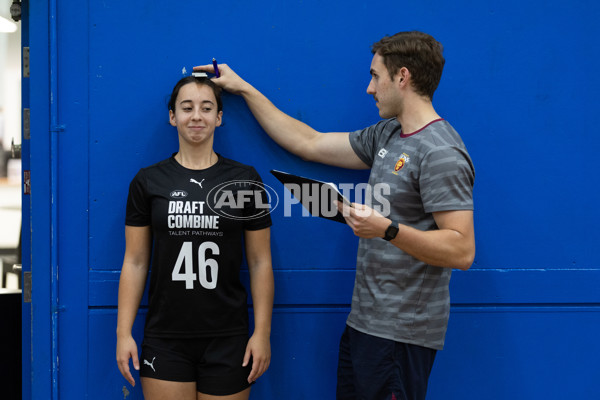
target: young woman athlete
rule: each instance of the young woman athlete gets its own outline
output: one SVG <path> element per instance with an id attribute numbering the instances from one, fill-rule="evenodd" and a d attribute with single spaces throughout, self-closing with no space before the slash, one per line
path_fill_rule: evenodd
<path id="1" fill-rule="evenodd" d="M 121 373 L 131 384 L 136 385 L 129 368 L 129 359 L 140 373 L 145 400 L 166 399 L 200 400 L 205 399 L 248 400 L 251 385 L 267 370 L 270 362 L 270 332 L 273 297 L 273 278 L 270 250 L 270 217 L 262 201 L 235 201 L 235 199 L 259 199 L 264 196 L 259 175 L 254 168 L 220 156 L 213 149 L 214 131 L 222 122 L 222 103 L 219 89 L 209 79 L 190 76 L 179 81 L 174 88 L 169 103 L 170 124 L 178 129 L 179 151 L 169 158 L 139 171 L 130 184 L 126 216 L 126 247 L 119 288 L 117 335 L 117 362 Z M 143 294 L 151 260 L 148 309 L 140 358 L 131 331 Z M 245 250 L 253 302 L 255 330 L 248 340 L 247 294 L 240 280 L 240 268 L 243 258 L 243 245 Z M 237 196 L 241 190 L 255 192 L 255 196 Z"/>

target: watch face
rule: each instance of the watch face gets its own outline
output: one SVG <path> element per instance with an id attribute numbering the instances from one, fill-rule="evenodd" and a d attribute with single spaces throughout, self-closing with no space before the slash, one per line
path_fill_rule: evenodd
<path id="1" fill-rule="evenodd" d="M 396 236 L 399 230 L 397 224 L 393 222 L 392 223 L 387 229 L 386 228 L 384 239 L 388 241 L 394 239 Z"/>

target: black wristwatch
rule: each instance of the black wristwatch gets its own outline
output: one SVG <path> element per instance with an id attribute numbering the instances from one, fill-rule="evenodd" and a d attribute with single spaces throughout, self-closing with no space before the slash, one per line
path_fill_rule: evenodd
<path id="1" fill-rule="evenodd" d="M 393 221 L 392 222 L 388 227 L 385 232 L 385 236 L 383 238 L 384 240 L 389 241 L 393 239 L 397 236 L 399 230 L 398 225 L 399 224 Z"/>

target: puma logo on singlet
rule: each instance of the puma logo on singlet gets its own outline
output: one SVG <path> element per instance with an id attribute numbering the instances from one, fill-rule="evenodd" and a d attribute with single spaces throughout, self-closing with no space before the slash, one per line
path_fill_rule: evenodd
<path id="1" fill-rule="evenodd" d="M 206 179 L 202 179 L 202 180 L 203 181 L 199 182 L 192 178 L 191 180 L 190 178 L 190 181 L 191 183 L 195 183 L 199 185 L 200 187 L 201 189 L 202 187 L 202 182 Z"/>
<path id="2" fill-rule="evenodd" d="M 142 361 L 144 361 L 144 365 L 147 365 L 149 366 L 154 370 L 152 371 L 156 372 L 154 367 L 153 364 L 156 357 L 155 356 L 152 360 L 152 362 L 150 362 L 145 359 Z"/>

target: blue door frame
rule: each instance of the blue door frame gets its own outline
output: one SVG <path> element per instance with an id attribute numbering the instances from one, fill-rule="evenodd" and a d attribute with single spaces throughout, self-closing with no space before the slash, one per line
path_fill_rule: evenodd
<path id="1" fill-rule="evenodd" d="M 23 43 L 30 43 L 30 78 L 23 78 L 23 105 L 28 101 L 31 112 L 31 140 L 23 142 L 24 169 L 31 170 L 31 196 L 24 195 L 24 223 L 23 245 L 24 253 L 24 271 L 32 271 L 31 306 L 24 304 L 23 333 L 31 348 L 24 347 L 24 361 L 23 398 L 80 398 L 87 387 L 85 376 L 71 379 L 81 374 L 81 366 L 87 364 L 87 278 L 87 191 L 81 181 L 87 181 L 87 152 L 80 150 L 87 147 L 86 127 L 66 116 L 84 116 L 83 125 L 87 119 L 87 77 L 69 69 L 86 68 L 87 51 L 83 48 L 83 54 L 78 53 L 79 45 L 71 45 L 68 33 L 57 26 L 59 2 L 53 0 L 49 2 L 23 2 Z M 61 7 L 75 6 L 73 16 L 86 15 L 85 8 L 75 7 L 79 4 L 86 6 L 85 2 L 69 4 L 62 2 Z M 70 28 L 87 19 L 72 18 Z M 69 84 L 60 84 L 60 80 L 69 77 Z M 67 136 L 66 124 L 69 124 L 72 136 Z M 59 42 L 64 52 L 59 53 Z"/>

